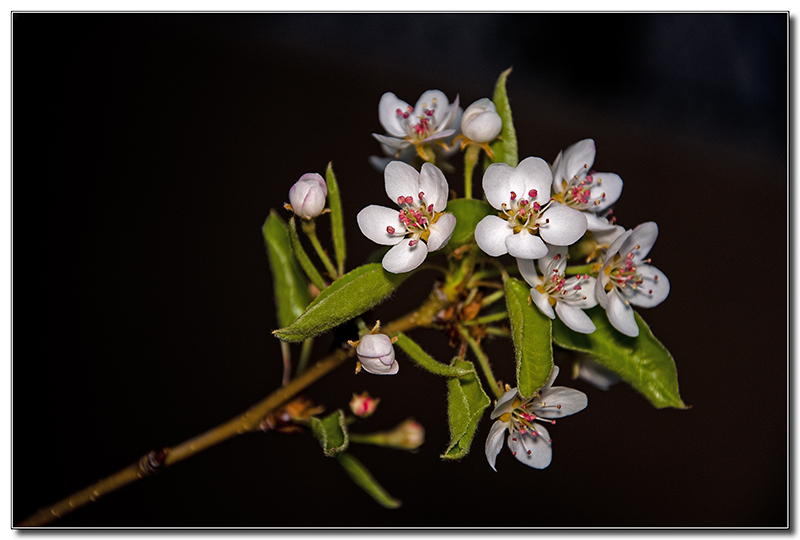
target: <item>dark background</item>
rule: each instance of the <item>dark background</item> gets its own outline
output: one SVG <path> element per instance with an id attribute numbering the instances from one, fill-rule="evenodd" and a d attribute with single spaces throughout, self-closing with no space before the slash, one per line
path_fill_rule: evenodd
<path id="1" fill-rule="evenodd" d="M 58 526 L 479 527 L 763 527 L 787 525 L 787 14 L 753 14 L 69 14 L 15 13 L 13 19 L 13 521 L 125 466 L 149 450 L 179 443 L 241 412 L 280 385 L 281 367 L 269 269 L 260 229 L 271 208 L 280 209 L 294 180 L 333 161 L 344 197 L 350 269 L 362 263 L 375 246 L 358 232 L 354 216 L 365 204 L 386 204 L 382 176 L 366 160 L 379 153 L 377 101 L 386 90 L 413 104 L 424 90 L 437 88 L 466 105 L 490 95 L 499 72 L 514 65 L 508 86 L 522 158 L 535 154 L 551 161 L 562 147 L 589 136 L 597 143 L 596 169 L 618 172 L 626 184 L 615 212 L 627 228 L 653 219 L 661 231 L 651 256 L 673 285 L 667 301 L 641 313 L 675 357 L 686 410 L 656 410 L 624 383 L 604 392 L 570 378 L 566 362 L 558 382 L 587 392 L 590 407 L 553 427 L 554 460 L 542 471 L 525 468 L 503 450 L 493 473 L 482 454 L 490 419 L 481 421 L 472 453 L 459 464 L 439 461 L 448 441 L 444 382 L 403 360 L 397 377 L 354 376 L 350 364 L 309 389 L 308 396 L 332 409 L 346 406 L 351 394 L 366 389 L 382 399 L 378 414 L 363 424 L 363 431 L 390 428 L 411 415 L 427 427 L 427 440 L 417 454 L 356 445 L 351 450 L 404 505 L 400 510 L 383 510 L 357 488 L 309 435 L 252 434 L 229 441 L 69 515 Z M 390 321 L 426 295 L 435 277 L 427 273 L 368 316 Z M 514 381 L 512 348 L 500 341 L 489 349 L 499 378 Z M 442 335 L 424 331 L 413 334 L 441 360 L 453 354 Z M 314 346 L 320 356 L 333 345 L 328 336 Z M 452 188 L 462 190 L 459 173 L 448 176 Z"/>

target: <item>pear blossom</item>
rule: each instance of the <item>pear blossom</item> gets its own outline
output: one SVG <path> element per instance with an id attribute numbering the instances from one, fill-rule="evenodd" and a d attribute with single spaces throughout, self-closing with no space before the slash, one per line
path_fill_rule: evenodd
<path id="1" fill-rule="evenodd" d="M 384 172 L 386 194 L 401 207 L 399 211 L 376 205 L 371 205 L 361 210 L 357 216 L 358 225 L 364 235 L 371 240 L 382 245 L 394 245 L 383 258 L 382 265 L 390 273 L 403 273 L 415 269 L 424 261 L 428 253 L 440 249 L 446 245 L 452 235 L 457 220 L 453 214 L 444 212 L 449 194 L 449 186 L 442 172 L 435 165 L 424 163 L 419 174 L 413 167 L 399 161 L 392 161 L 386 168 Z"/>
<path id="2" fill-rule="evenodd" d="M 595 278 L 588 275 L 578 275 L 567 278 L 565 272 L 567 261 L 567 248 L 559 246 L 549 246 L 547 255 L 537 260 L 542 276 L 537 275 L 535 261 L 527 259 L 517 259 L 518 267 L 522 276 L 531 287 L 531 298 L 541 312 L 553 320 L 558 313 L 559 318 L 571 329 L 580 333 L 592 333 L 596 328 L 590 317 L 583 310 L 597 306 L 595 294 Z"/>
<path id="3" fill-rule="evenodd" d="M 590 357 L 586 356 L 581 360 L 576 361 L 573 367 L 573 378 L 577 378 L 587 382 L 599 389 L 606 391 L 614 384 L 618 383 L 622 379 L 617 373 L 607 368 Z"/>
<path id="4" fill-rule="evenodd" d="M 375 411 L 380 400 L 372 397 L 366 392 L 359 395 L 354 393 L 349 405 L 351 411 L 356 417 L 365 418 L 372 415 Z"/>
<path id="5" fill-rule="evenodd" d="M 608 318 L 612 325 L 623 334 L 633 337 L 638 336 L 639 331 L 631 304 L 642 307 L 652 307 L 658 305 L 668 296 L 670 287 L 667 277 L 655 267 L 650 265 L 650 259 L 644 259 L 652 247 L 658 235 L 658 226 L 653 222 L 646 222 L 622 234 L 610 246 L 604 258 L 604 263 L 599 273 L 595 288 L 598 302 L 606 310 Z"/>
<path id="6" fill-rule="evenodd" d="M 321 214 L 324 209 L 327 195 L 327 186 L 325 181 L 321 175 L 316 173 L 306 173 L 290 188 L 289 195 L 291 210 L 298 216 L 308 220 L 316 217 Z"/>
<path id="7" fill-rule="evenodd" d="M 581 212 L 559 203 L 550 197 L 552 174 L 546 162 L 539 157 L 528 157 L 515 168 L 503 163 L 495 163 L 488 167 L 483 178 L 483 187 L 488 203 L 502 213 L 483 218 L 476 227 L 475 238 L 479 247 L 490 256 L 500 256 L 508 253 L 517 258 L 537 259 L 546 255 L 549 248 L 544 243 L 561 246 L 568 246 L 580 239 L 587 229 L 586 219 Z"/>
<path id="8" fill-rule="evenodd" d="M 459 106 L 459 97 L 451 104 L 445 94 L 438 90 L 427 90 L 419 99 L 413 108 L 390 91 L 382 95 L 379 104 L 379 121 L 389 135 L 372 134 L 385 147 L 392 149 L 399 154 L 405 147 L 414 146 L 418 154 L 426 161 L 430 159 L 421 148 L 422 145 L 454 135 L 457 131 L 451 126 L 458 126 L 462 112 Z"/>
<path id="9" fill-rule="evenodd" d="M 486 143 L 496 138 L 500 133 L 502 126 L 502 118 L 497 114 L 495 104 L 489 98 L 482 98 L 469 106 L 464 112 L 461 121 L 461 131 L 466 138 L 477 143 Z"/>
<path id="10" fill-rule="evenodd" d="M 591 139 L 585 139 L 568 147 L 558 155 L 552 166 L 554 198 L 559 202 L 583 212 L 587 219 L 588 230 L 593 231 L 608 228 L 609 224 L 600 220 L 598 214 L 604 212 L 617 201 L 622 191 L 623 183 L 620 177 L 613 173 L 598 173 L 591 169 L 596 155 L 595 142 Z"/>
<path id="11" fill-rule="evenodd" d="M 491 467 L 496 471 L 495 465 L 496 459 L 503 445 L 503 435 L 508 431 L 507 441 L 509 448 L 516 459 L 524 464 L 537 469 L 544 469 L 550 464 L 552 456 L 552 440 L 542 423 L 555 424 L 555 419 L 574 414 L 584 409 L 588 403 L 587 396 L 582 392 L 564 387 L 553 387 L 552 385 L 559 372 L 558 366 L 554 366 L 546 384 L 531 398 L 521 398 L 516 387 L 508 390 L 497 402 L 490 419 L 497 419 L 490 430 L 485 446 L 486 457 Z"/>
<path id="12" fill-rule="evenodd" d="M 356 354 L 360 362 L 363 369 L 369 373 L 381 375 L 393 375 L 398 372 L 399 366 L 395 358 L 395 353 L 391 338 L 384 334 L 377 333 L 375 334 L 368 334 L 361 338 L 356 348 Z"/>

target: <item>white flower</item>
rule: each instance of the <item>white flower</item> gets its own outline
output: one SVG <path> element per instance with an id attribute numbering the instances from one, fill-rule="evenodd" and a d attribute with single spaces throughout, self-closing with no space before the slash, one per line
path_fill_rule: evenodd
<path id="1" fill-rule="evenodd" d="M 427 90 L 419 99 L 413 108 L 390 92 L 384 93 L 379 102 L 379 120 L 389 136 L 372 134 L 384 146 L 399 152 L 412 145 L 426 162 L 430 159 L 419 146 L 456 134 L 456 130 L 450 127 L 458 124 L 462 111 L 458 105 L 459 96 L 451 105 L 444 93 L 438 90 Z"/>
<path id="2" fill-rule="evenodd" d="M 378 333 L 374 334 L 368 334 L 361 338 L 356 348 L 356 354 L 364 370 L 372 374 L 387 375 L 392 375 L 397 373 L 399 369 L 399 365 L 395 359 L 395 353 L 391 339 L 387 335 Z"/>
<path id="3" fill-rule="evenodd" d="M 622 191 L 623 183 L 620 177 L 613 173 L 597 173 L 591 169 L 596 155 L 595 142 L 591 139 L 586 139 L 572 145 L 558 155 L 552 166 L 554 199 L 570 207 L 584 212 L 587 218 L 588 230 L 593 231 L 608 228 L 608 222 L 603 223 L 596 215 L 606 210 L 617 201 Z"/>
<path id="4" fill-rule="evenodd" d="M 583 310 L 591 308 L 598 304 L 595 295 L 595 278 L 588 275 L 578 275 L 567 278 L 565 272 L 567 261 L 567 248 L 558 246 L 550 246 L 547 255 L 538 260 L 538 266 L 543 275 L 541 277 L 537 274 L 535 261 L 527 259 L 516 259 L 521 274 L 531 287 L 531 298 L 541 312 L 553 320 L 558 313 L 559 318 L 572 330 L 582 333 L 592 333 L 596 328 L 590 317 Z"/>
<path id="5" fill-rule="evenodd" d="M 488 167 L 483 178 L 483 186 L 487 200 L 491 206 L 503 212 L 498 216 L 487 216 L 478 223 L 475 232 L 475 238 L 479 247 L 490 256 L 500 256 L 508 253 L 517 258 L 538 259 L 548 253 L 545 243 L 562 246 L 572 245 L 586 232 L 586 219 L 582 213 L 554 201 L 550 196 L 552 176 L 549 166 L 542 158 L 528 157 L 515 168 L 503 163 L 495 163 Z"/>
<path id="6" fill-rule="evenodd" d="M 445 246 L 452 235 L 457 220 L 453 214 L 444 212 L 449 194 L 449 186 L 442 172 L 432 164 L 426 162 L 419 173 L 411 166 L 398 161 L 390 162 L 384 171 L 385 189 L 388 196 L 400 206 L 400 211 L 376 205 L 371 205 L 361 210 L 357 216 L 357 222 L 363 234 L 372 241 L 382 245 L 394 245 L 381 260 L 384 268 L 391 273 L 403 273 L 415 269 L 423 262 L 430 251 L 435 251 Z"/>
<path id="7" fill-rule="evenodd" d="M 495 104 L 489 98 L 483 98 L 473 103 L 464 111 L 461 122 L 461 130 L 465 137 L 477 143 L 485 143 L 494 140 L 500 133 L 502 126 L 502 118 L 497 114 Z"/>
<path id="8" fill-rule="evenodd" d="M 327 186 L 325 181 L 322 176 L 316 173 L 307 173 L 300 177 L 300 179 L 290 188 L 289 197 L 292 210 L 295 214 L 305 219 L 311 219 L 321 214 L 324 209 L 327 193 Z"/>
<path id="9" fill-rule="evenodd" d="M 544 469 L 550 464 L 552 456 L 552 442 L 547 431 L 541 423 L 555 424 L 555 419 L 574 414 L 584 409 L 588 404 L 587 396 L 579 391 L 563 387 L 551 387 L 559 371 L 558 366 L 554 366 L 547 384 L 532 397 L 524 399 L 520 397 L 516 388 L 509 390 L 498 400 L 490 419 L 497 419 L 490 430 L 485 447 L 485 453 L 490 466 L 495 470 L 496 458 L 502 447 L 504 433 L 508 430 L 507 442 L 510 450 L 517 460 L 533 468 Z"/>
<path id="10" fill-rule="evenodd" d="M 608 318 L 612 325 L 623 334 L 633 337 L 638 336 L 639 331 L 631 304 L 642 307 L 652 307 L 658 305 L 668 296 L 670 287 L 668 279 L 662 272 L 649 264 L 650 260 L 644 258 L 650 251 L 658 235 L 658 227 L 653 221 L 638 225 L 636 229 L 627 231 L 616 239 L 609 248 L 606 254 L 596 282 L 596 295 L 599 303 L 606 310 Z"/>
<path id="11" fill-rule="evenodd" d="M 583 380 L 604 391 L 609 389 L 611 385 L 615 384 L 621 380 L 621 377 L 615 372 L 609 369 L 587 356 L 581 360 L 575 361 L 573 373 L 573 378 L 577 378 Z"/>

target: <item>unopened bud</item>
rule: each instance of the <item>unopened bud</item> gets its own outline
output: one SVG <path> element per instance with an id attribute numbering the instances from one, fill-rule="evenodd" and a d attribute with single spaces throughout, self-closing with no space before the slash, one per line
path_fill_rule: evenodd
<path id="1" fill-rule="evenodd" d="M 368 334 L 361 339 L 356 349 L 356 353 L 361 364 L 364 370 L 372 374 L 391 375 L 398 373 L 399 366 L 395 358 L 395 354 L 391 339 L 386 334 Z"/>
<path id="2" fill-rule="evenodd" d="M 464 111 L 462 118 L 461 128 L 465 136 L 473 141 L 480 143 L 488 142 L 496 138 L 500 132 L 502 127 L 502 120 L 496 111 L 495 106 L 491 100 L 486 97 L 475 102 Z"/>
<path id="3" fill-rule="evenodd" d="M 393 431 L 386 433 L 386 445 L 408 450 L 415 450 L 424 443 L 425 433 L 424 427 L 413 419 L 409 418 L 395 428 Z"/>
<path id="4" fill-rule="evenodd" d="M 354 415 L 363 418 L 367 417 L 373 414 L 376 409 L 380 399 L 372 398 L 366 391 L 360 395 L 354 394 L 352 399 L 349 404 L 350 408 Z"/>
<path id="5" fill-rule="evenodd" d="M 306 173 L 290 188 L 289 195 L 290 203 L 295 214 L 305 219 L 311 219 L 321 214 L 324 209 L 327 195 L 327 186 L 322 176 L 316 173 Z"/>

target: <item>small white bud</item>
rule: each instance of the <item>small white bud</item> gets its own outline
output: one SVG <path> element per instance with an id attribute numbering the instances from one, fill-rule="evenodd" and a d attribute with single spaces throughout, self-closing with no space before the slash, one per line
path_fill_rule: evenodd
<path id="1" fill-rule="evenodd" d="M 461 128 L 464 135 L 471 140 L 480 143 L 488 142 L 496 138 L 500 132 L 502 127 L 502 120 L 496 111 L 495 106 L 491 100 L 487 98 L 482 98 L 469 106 L 463 114 L 462 119 Z"/>
<path id="2" fill-rule="evenodd" d="M 327 195 L 327 186 L 322 176 L 316 173 L 306 173 L 290 188 L 289 195 L 290 203 L 295 214 L 305 219 L 311 219 L 321 214 L 324 209 Z"/>
<path id="3" fill-rule="evenodd" d="M 395 352 L 390 338 L 384 334 L 368 334 L 361 339 L 356 349 L 356 353 L 361 363 L 364 370 L 372 374 L 391 375 L 396 374 L 399 368 L 397 361 L 395 359 Z"/>

